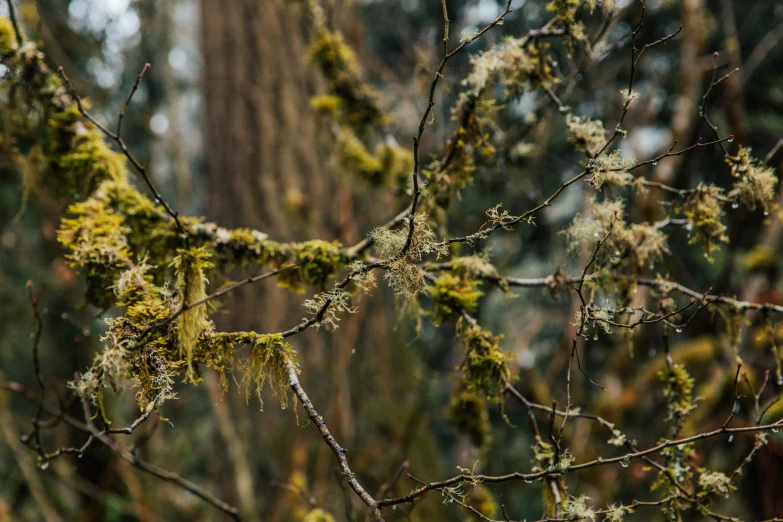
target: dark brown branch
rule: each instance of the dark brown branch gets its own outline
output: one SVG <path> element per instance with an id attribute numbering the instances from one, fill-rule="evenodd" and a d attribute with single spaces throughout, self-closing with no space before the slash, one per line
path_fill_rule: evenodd
<path id="1" fill-rule="evenodd" d="M 341 470 L 342 476 L 353 490 L 372 511 L 377 522 L 383 522 L 379 505 L 367 491 L 360 484 L 351 470 L 346 455 L 347 451 L 339 445 L 330 432 L 323 418 L 318 413 L 298 380 L 296 367 L 288 360 L 286 364 L 288 372 L 289 384 L 311 420 L 318 429 L 326 443 L 335 455 Z"/>
<path id="2" fill-rule="evenodd" d="M 40 391 L 40 401 L 37 407 L 36 414 L 32 420 L 33 430 L 33 435 L 37 451 L 42 465 L 48 460 L 42 446 L 40 434 L 40 423 L 43 410 L 42 404 L 45 399 L 45 388 L 41 372 L 39 353 L 39 347 L 42 328 L 42 322 L 38 307 L 38 299 L 34 291 L 34 286 L 32 281 L 28 280 L 26 284 L 33 312 L 35 325 L 33 333 L 33 366 L 34 372 Z"/>

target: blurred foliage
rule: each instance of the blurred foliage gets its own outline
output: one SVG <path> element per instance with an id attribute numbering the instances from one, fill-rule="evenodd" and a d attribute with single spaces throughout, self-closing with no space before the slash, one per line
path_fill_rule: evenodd
<path id="1" fill-rule="evenodd" d="M 781 305 L 779 192 L 780 152 L 761 162 L 783 136 L 783 91 L 779 79 L 783 9 L 774 1 L 648 1 L 637 48 L 686 26 L 677 38 L 647 50 L 636 66 L 633 93 L 628 93 L 630 37 L 640 14 L 634 2 L 578 7 L 580 2 L 527 0 L 447 65 L 421 145 L 425 218 L 417 222 L 416 248 L 400 261 L 407 229 L 375 230 L 373 254 L 398 263 L 386 275 L 406 300 L 381 304 L 373 295 L 360 300 L 358 317 L 340 315 L 378 338 L 378 347 L 357 344 L 348 375 L 333 375 L 328 355 L 305 353 L 324 368 L 323 375 L 301 376 L 305 387 L 317 381 L 324 396 L 310 395 L 348 454 L 358 479 L 371 494 L 384 487 L 388 497 L 406 494 L 418 485 L 404 475 L 389 483 L 404 460 L 412 477 L 430 482 L 466 471 L 496 475 L 625 454 L 625 443 L 644 449 L 666 439 L 720 428 L 734 405 L 736 361 L 743 361 L 743 393 L 733 423 L 755 423 L 753 396 L 770 370 L 762 405 L 782 392 L 780 316 L 712 305 L 689 318 L 700 304 L 672 318 L 686 327 L 664 329 L 660 323 L 622 329 L 605 321 L 631 322 L 627 307 L 657 306 L 669 313 L 688 304 L 662 282 L 670 278 L 694 290 Z M 309 294 L 312 311 L 345 295 L 328 290 L 353 253 L 329 238 L 291 244 L 271 231 L 229 230 L 199 218 L 186 218 L 193 250 L 180 251 L 179 231 L 113 148 L 73 108 L 59 79 L 34 72 L 63 65 L 99 120 L 113 122 L 144 62 L 154 63 L 128 110 L 123 134 L 173 207 L 199 212 L 208 195 L 198 191 L 202 161 L 197 126 L 185 124 L 186 182 L 173 175 L 176 153 L 174 127 L 198 111 L 198 43 L 188 31 L 199 5 L 189 0 L 163 7 L 154 2 L 22 1 L 17 12 L 29 38 L 45 52 L 18 49 L 5 4 L 0 12 L 0 268 L 1 324 L 0 378 L 36 389 L 31 346 L 32 310 L 23 284 L 34 280 L 43 318 L 42 373 L 74 417 L 82 412 L 64 384 L 87 370 L 108 339 L 130 339 L 187 302 L 233 283 L 222 270 L 300 265 L 281 274 L 278 284 Z M 293 347 L 278 337 L 250 332 L 214 332 L 205 307 L 184 314 L 154 341 L 170 366 L 155 379 L 134 374 L 142 399 L 106 393 L 103 406 L 122 427 L 169 384 L 180 397 L 159 410 L 165 418 L 139 453 L 233 503 L 240 494 L 216 416 L 222 403 L 229 411 L 256 482 L 260 519 L 320 521 L 364 518 L 360 503 L 343 490 L 333 458 L 303 414 L 220 402 L 220 395 L 170 379 L 169 373 L 197 382 L 213 366 L 228 387 L 234 379 L 261 399 L 267 379 L 285 400 L 285 360 L 294 360 Z M 354 3 L 355 20 L 338 32 L 312 2 L 290 2 L 291 16 L 302 16 L 312 37 L 307 59 L 322 77 L 311 106 L 333 125 L 334 155 L 349 187 L 360 178 L 369 194 L 394 191 L 397 207 L 377 206 L 374 224 L 386 221 L 409 204 L 410 136 L 417 128 L 442 47 L 441 3 L 406 0 Z M 453 499 L 500 519 L 499 497 L 512 520 L 555 515 L 558 491 L 563 516 L 579 519 L 699 519 L 702 514 L 683 503 L 631 513 L 631 501 L 663 498 L 681 481 L 716 511 L 747 520 L 783 517 L 779 497 L 783 439 L 771 432 L 763 439 L 730 435 L 664 450 L 665 472 L 638 461 L 565 474 L 557 481 L 482 483 L 458 492 L 428 493 L 407 516 L 412 520 L 451 520 L 473 516 Z M 0 516 L 15 520 L 214 520 L 217 512 L 196 498 L 138 472 L 96 445 L 80 459 L 65 455 L 41 473 L 34 468 L 36 454 L 14 442 L 29 431 L 34 406 L 0 390 L 0 441 Z M 538 405 L 566 404 L 564 384 L 575 329 L 584 315 L 564 273 L 579 276 L 592 255 L 597 262 L 585 286 L 593 306 L 580 349 L 580 370 L 572 370 L 571 404 L 605 421 L 568 417 L 563 454 L 547 440 L 548 412 L 535 412 L 542 434 L 532 433 L 525 409 L 503 392 L 506 381 Z M 419 261 L 439 252 L 436 238 L 470 235 L 536 206 L 586 167 L 592 169 L 591 183 L 577 182 L 532 221 L 452 247 L 446 266 L 430 271 Z M 717 58 L 722 73 L 736 66 L 742 71 L 711 93 L 710 118 L 726 136 L 729 161 L 717 145 L 641 165 L 679 141 L 676 151 L 713 135 L 697 113 Z M 448 1 L 452 47 L 470 39 L 503 10 L 497 0 Z M 557 15 L 562 37 L 521 44 L 519 39 Z M 612 155 L 591 159 L 597 153 L 624 107 L 629 109 Z M 82 433 L 60 429 L 44 434 L 52 447 L 82 445 Z M 372 314 L 400 315 L 398 332 L 372 332 Z M 518 278 L 554 277 L 541 287 L 515 287 L 500 274 Z M 330 392 L 349 381 L 350 404 L 330 404 Z M 680 195 L 632 182 L 634 176 L 687 191 Z M 149 354 L 139 353 L 134 370 L 158 363 Z M 329 422 L 341 414 L 353 420 L 350 432 Z M 638 276 L 662 281 L 652 289 L 631 283 Z M 612 226 L 609 243 L 593 255 L 594 245 Z M 739 475 L 731 474 L 751 450 L 756 454 Z M 779 402 L 764 415 L 767 422 L 782 417 Z M 174 88 L 163 85 L 164 68 L 174 77 Z M 562 110 L 543 90 L 557 91 Z M 675 220 L 663 235 L 656 222 Z"/>

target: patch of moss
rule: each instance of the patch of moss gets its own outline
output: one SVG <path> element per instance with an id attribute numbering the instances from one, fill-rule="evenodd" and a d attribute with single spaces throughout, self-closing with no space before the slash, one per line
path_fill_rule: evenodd
<path id="1" fill-rule="evenodd" d="M 130 229 L 125 225 L 123 217 L 110 209 L 104 200 L 91 198 L 85 201 L 73 204 L 69 207 L 67 213 L 69 217 L 63 218 L 58 234 L 58 240 L 66 252 L 65 256 L 71 266 L 75 267 L 86 277 L 88 285 L 87 301 L 97 306 L 108 307 L 113 303 L 114 295 L 110 289 L 120 272 L 132 266 L 131 256 L 127 239 Z"/>
<path id="2" fill-rule="evenodd" d="M 502 336 L 494 336 L 482 328 L 468 326 L 459 334 L 467 346 L 466 355 L 460 366 L 467 389 L 472 392 L 483 392 L 490 400 L 501 400 L 505 387 L 505 383 L 511 379 L 511 374 L 507 364 L 511 356 L 500 348 L 498 344 Z"/>
<path id="3" fill-rule="evenodd" d="M 11 20 L 0 16 L 0 56 L 10 56 L 16 52 L 18 45 L 16 35 Z"/>
<path id="4" fill-rule="evenodd" d="M 465 391 L 462 391 L 454 396 L 449 404 L 449 415 L 458 431 L 469 436 L 472 442 L 476 447 L 483 448 L 487 443 L 489 439 L 490 429 L 489 417 L 487 405 L 485 400 L 477 394 Z"/>
<path id="5" fill-rule="evenodd" d="M 434 301 L 431 314 L 433 324 L 438 326 L 446 322 L 454 320 L 459 317 L 463 310 L 469 313 L 475 312 L 478 306 L 479 299 L 485 294 L 478 289 L 481 285 L 480 281 L 463 278 L 448 272 L 444 272 L 435 280 L 434 285 L 428 288 L 428 292 L 432 297 Z"/>

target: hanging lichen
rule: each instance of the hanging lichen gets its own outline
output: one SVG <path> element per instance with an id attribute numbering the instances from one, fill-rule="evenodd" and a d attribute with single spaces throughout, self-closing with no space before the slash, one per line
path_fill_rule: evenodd
<path id="1" fill-rule="evenodd" d="M 267 335 L 249 334 L 246 339 L 237 339 L 240 343 L 250 345 L 250 349 L 247 359 L 242 365 L 243 376 L 241 384 L 245 391 L 247 401 L 254 391 L 263 408 L 262 390 L 267 381 L 275 394 L 279 398 L 281 407 L 285 408 L 287 404 L 289 383 L 288 372 L 288 363 L 294 364 L 294 368 L 298 368 L 295 350 L 279 334 Z"/>
<path id="2" fill-rule="evenodd" d="M 693 232 L 690 243 L 701 242 L 705 248 L 704 258 L 710 263 L 714 262 L 713 252 L 719 249 L 715 242 L 729 242 L 726 233 L 726 226 L 721 220 L 724 214 L 721 207 L 721 198 L 723 198 L 723 190 L 715 185 L 700 183 L 695 191 L 685 201 L 681 208 L 682 213 L 692 222 Z"/>
<path id="3" fill-rule="evenodd" d="M 179 293 L 179 307 L 186 307 L 177 320 L 178 348 L 180 356 L 185 356 L 187 361 L 186 381 L 195 382 L 199 379 L 193 366 L 193 355 L 196 345 L 203 332 L 212 330 L 212 325 L 208 318 L 206 303 L 193 305 L 206 297 L 206 288 L 208 281 L 204 271 L 214 266 L 209 261 L 210 256 L 203 247 L 186 250 L 180 250 L 178 255 L 173 262 L 177 277 L 177 289 Z"/>

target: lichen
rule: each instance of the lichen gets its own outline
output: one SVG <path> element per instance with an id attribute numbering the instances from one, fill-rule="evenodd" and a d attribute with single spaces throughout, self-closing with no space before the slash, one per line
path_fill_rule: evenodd
<path id="1" fill-rule="evenodd" d="M 629 171 L 636 163 L 634 159 L 630 157 L 621 157 L 619 149 L 607 154 L 605 154 L 588 162 L 588 167 L 591 174 L 591 183 L 596 189 L 600 189 L 605 185 L 616 188 L 630 185 L 633 180 L 633 176 Z M 603 139 L 603 131 L 600 138 Z M 597 146 L 602 146 L 602 143 Z"/>
<path id="2" fill-rule="evenodd" d="M 723 198 L 723 190 L 715 185 L 700 183 L 695 191 L 682 204 L 681 211 L 691 222 L 694 232 L 689 242 L 692 244 L 698 242 L 702 243 L 705 248 L 704 256 L 710 264 L 714 261 L 713 252 L 719 249 L 715 242 L 729 242 L 726 233 L 726 227 L 721 220 L 724 214 L 721 207 L 721 198 Z"/>
<path id="3" fill-rule="evenodd" d="M 590 204 L 591 214 L 586 217 L 578 214 L 567 229 L 561 232 L 567 237 L 568 249 L 572 252 L 588 252 L 593 253 L 599 241 L 606 239 L 601 248 L 596 254 L 596 265 L 610 264 L 615 273 L 626 265 L 638 271 L 649 269 L 668 252 L 667 237 L 663 231 L 647 223 L 629 224 L 625 221 L 623 200 L 605 200 L 599 203 L 592 200 Z M 607 236 L 611 226 L 611 234 Z"/>
<path id="4" fill-rule="evenodd" d="M 563 509 L 563 518 L 574 521 L 596 521 L 596 512 L 589 506 L 587 502 L 591 498 L 584 495 L 579 496 L 581 497 L 571 497 L 567 500 Z"/>
<path id="5" fill-rule="evenodd" d="M 603 147 L 606 142 L 605 134 L 605 130 L 601 121 L 592 119 L 585 117 L 580 117 L 568 112 L 566 116 L 566 129 L 568 136 L 568 141 L 574 144 L 578 150 L 582 151 L 592 156 L 596 155 Z"/>
<path id="6" fill-rule="evenodd" d="M 706 471 L 699 476 L 699 481 L 698 481 L 700 489 L 698 496 L 701 498 L 714 494 L 721 495 L 728 498 L 729 494 L 736 489 L 732 484 L 730 478 L 723 473 L 715 471 Z"/>
<path id="7" fill-rule="evenodd" d="M 773 168 L 764 166 L 751 156 L 751 149 L 746 147 L 740 147 L 737 157 L 730 157 L 726 160 L 731 166 L 731 174 L 738 178 L 730 192 L 726 195 L 730 198 L 736 199 L 751 210 L 760 205 L 767 214 L 777 203 L 777 188 L 778 179 Z"/>
<path id="8" fill-rule="evenodd" d="M 427 215 L 418 212 L 413 218 L 413 232 L 409 241 L 410 223 L 399 229 L 377 228 L 370 233 L 370 237 L 374 240 L 374 245 L 378 254 L 385 262 L 387 269 L 385 277 L 397 296 L 406 300 L 413 300 L 426 291 L 425 277 L 426 273 L 423 268 L 416 263 L 422 260 L 427 255 L 434 254 L 438 257 L 446 254 L 448 250 L 446 246 L 435 244 L 436 235 L 427 222 Z"/>
<path id="9" fill-rule="evenodd" d="M 180 357 L 185 357 L 187 362 L 186 381 L 197 382 L 197 377 L 193 365 L 193 355 L 196 349 L 196 344 L 203 333 L 211 331 L 212 325 L 208 318 L 206 303 L 194 305 L 206 297 L 206 288 L 208 281 L 205 272 L 213 266 L 209 260 L 211 256 L 204 247 L 187 250 L 180 250 L 172 263 L 176 270 L 178 297 L 179 301 L 178 306 L 184 309 L 177 319 L 178 347 Z M 190 308 L 184 310 L 185 305 Z"/>
<path id="10" fill-rule="evenodd" d="M 548 44 L 541 42 L 525 45 L 526 39 L 508 37 L 500 43 L 486 51 L 470 57 L 472 71 L 462 83 L 470 88 L 469 92 L 474 96 L 479 96 L 496 77 L 504 88 L 506 97 L 518 97 L 535 87 L 544 86 L 550 86 L 560 81 L 552 73 L 552 59 L 548 52 Z"/>
<path id="11" fill-rule="evenodd" d="M 621 504 L 613 504 L 606 509 L 605 518 L 604 517 L 605 522 L 623 522 L 625 515 L 631 513 L 631 508 L 624 506 Z"/>
<path id="12" fill-rule="evenodd" d="M 278 334 L 265 335 L 253 334 L 248 334 L 248 338 L 238 340 L 250 346 L 250 351 L 246 360 L 241 366 L 243 373 L 241 385 L 244 389 L 248 401 L 254 390 L 259 401 L 263 407 L 262 390 L 267 381 L 273 392 L 279 399 L 282 408 L 287 407 L 289 382 L 288 373 L 288 363 L 292 364 L 298 368 L 295 349 Z"/>

